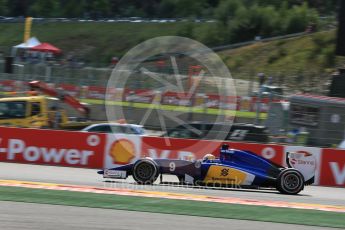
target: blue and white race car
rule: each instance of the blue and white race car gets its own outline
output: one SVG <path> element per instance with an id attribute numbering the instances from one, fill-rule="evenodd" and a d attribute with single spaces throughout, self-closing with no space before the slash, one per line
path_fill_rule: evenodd
<path id="1" fill-rule="evenodd" d="M 304 186 L 314 183 L 314 175 L 304 175 L 298 170 L 289 166 L 288 159 L 291 153 L 287 153 L 286 157 L 289 167 L 285 167 L 275 164 L 269 160 L 248 151 L 229 149 L 229 145 L 225 144 L 221 147 L 219 159 L 211 154 L 206 154 L 202 160 L 191 161 L 175 159 L 162 159 L 142 158 L 133 163 L 113 168 L 98 171 L 104 178 L 121 179 L 125 179 L 129 176 L 133 176 L 134 180 L 140 184 L 153 184 L 159 176 L 165 174 L 176 175 L 179 179 L 181 183 L 205 186 L 220 186 L 231 187 L 235 186 L 244 188 L 247 187 L 262 187 L 275 188 L 280 192 L 284 194 L 297 194 L 304 189 Z"/>

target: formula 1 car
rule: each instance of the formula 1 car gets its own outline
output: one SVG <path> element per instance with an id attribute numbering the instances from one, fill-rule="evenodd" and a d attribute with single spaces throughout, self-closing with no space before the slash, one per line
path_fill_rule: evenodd
<path id="1" fill-rule="evenodd" d="M 306 177 L 297 169 L 284 167 L 276 164 L 269 160 L 248 151 L 229 149 L 229 145 L 225 144 L 221 147 L 220 156 L 217 160 L 212 154 L 206 154 L 202 160 L 191 161 L 172 159 L 162 159 L 142 158 L 133 163 L 109 169 L 98 171 L 98 174 L 102 174 L 104 178 L 121 179 L 125 179 L 131 175 L 138 184 L 153 184 L 161 174 L 177 175 L 181 183 L 205 186 L 223 186 L 228 187 L 232 186 L 242 187 L 264 187 L 275 188 L 280 192 L 284 194 L 297 194 L 304 189 L 304 186 L 314 183 L 314 175 Z M 291 153 L 287 153 L 287 162 L 290 154 Z"/>

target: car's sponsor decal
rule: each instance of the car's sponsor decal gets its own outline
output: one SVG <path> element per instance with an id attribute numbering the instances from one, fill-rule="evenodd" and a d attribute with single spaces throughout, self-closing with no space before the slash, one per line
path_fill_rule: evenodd
<path id="1" fill-rule="evenodd" d="M 105 169 L 104 172 L 104 176 L 105 178 L 109 177 L 110 178 L 114 178 L 125 179 L 127 176 L 127 172 L 123 170 L 117 170 Z"/>
<path id="2" fill-rule="evenodd" d="M 226 185 L 250 185 L 254 179 L 254 175 L 244 172 L 240 170 L 224 166 L 215 165 L 211 165 L 209 168 L 205 177 L 203 180 L 204 183 L 218 183 Z"/>

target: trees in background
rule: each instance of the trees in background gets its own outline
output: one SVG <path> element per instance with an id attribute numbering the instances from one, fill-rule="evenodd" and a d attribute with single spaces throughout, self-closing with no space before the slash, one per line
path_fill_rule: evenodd
<path id="1" fill-rule="evenodd" d="M 211 25 L 202 31 L 194 32 L 192 36 L 209 45 L 231 43 L 247 41 L 252 40 L 256 37 L 262 37 L 262 38 L 305 31 L 309 25 L 317 26 L 319 18 L 318 12 L 314 8 L 309 8 L 306 2 L 305 2 L 300 5 L 289 5 L 292 1 L 279 1 L 279 4 L 272 0 L 258 0 L 257 3 L 253 4 L 254 0 L 246 5 L 246 1 L 234 0 L 222 0 L 214 11 L 215 17 L 218 21 L 216 25 Z M 267 4 L 271 2 L 276 4 Z"/>
<path id="2" fill-rule="evenodd" d="M 37 0 L 29 7 L 28 12 L 29 15 L 36 15 L 40 17 L 58 17 L 60 12 L 61 7 L 60 5 L 60 1 L 52 0 Z"/>
<path id="3" fill-rule="evenodd" d="M 197 39 L 209 45 L 219 45 L 227 43 L 239 42 L 253 39 L 257 36 L 266 37 L 304 31 L 309 24 L 318 25 L 319 15 L 334 15 L 336 11 L 337 0 L 222 0 L 118 0 L 114 1 L 110 0 L 0 0 L 0 15 L 7 16 L 59 17 L 94 19 L 116 17 L 172 18 L 215 19 L 216 23 L 209 23 L 204 26 L 196 28 L 192 23 L 185 23 L 177 34 Z"/>
<path id="4" fill-rule="evenodd" d="M 91 18 L 108 17 L 122 17 L 126 16 L 139 17 L 155 17 L 168 18 L 189 17 L 218 18 L 220 21 L 225 22 L 234 15 L 239 6 L 250 8 L 253 6 L 261 7 L 265 7 L 269 6 L 278 9 L 285 5 L 289 8 L 306 4 L 311 8 L 315 9 L 322 15 L 334 14 L 337 9 L 337 4 L 338 0 L 280 0 L 187 0 L 118 0 L 28 0 L 0 0 L 0 15 L 5 16 L 21 16 L 54 17 L 50 15 L 56 15 L 59 17 L 87 17 Z"/>
<path id="5" fill-rule="evenodd" d="M 9 10 L 7 5 L 8 3 L 8 1 L 6 0 L 0 0 L 0 15 L 7 15 Z"/>

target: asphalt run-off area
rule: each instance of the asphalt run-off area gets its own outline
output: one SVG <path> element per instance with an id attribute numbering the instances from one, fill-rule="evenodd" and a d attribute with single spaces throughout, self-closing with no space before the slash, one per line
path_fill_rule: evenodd
<path id="1" fill-rule="evenodd" d="M 164 184 L 146 185 L 138 185 L 130 178 L 125 181 L 117 180 L 108 181 L 96 174 L 97 170 L 7 163 L 1 163 L 0 197 L 2 209 L 9 211 L 0 216 L 7 215 L 11 217 L 16 213 L 15 207 L 20 207 L 21 211 L 30 217 L 30 205 L 50 210 L 52 205 L 61 205 L 57 209 L 61 210 L 66 209 L 76 211 L 82 208 L 82 212 L 88 213 L 91 208 L 103 208 L 105 213 L 114 213 L 122 212 L 120 216 L 127 212 L 131 213 L 131 216 L 138 216 L 138 219 L 143 218 L 149 213 L 155 213 L 151 218 L 157 218 L 161 215 L 165 215 L 164 220 L 156 222 L 157 226 L 170 219 L 179 218 L 187 226 L 193 222 L 182 220 L 187 218 L 191 220 L 197 218 L 201 221 L 205 219 L 221 218 L 221 222 L 238 225 L 246 220 L 249 226 L 259 226 L 256 221 L 261 221 L 262 226 L 268 225 L 279 226 L 283 229 L 295 225 L 294 229 L 308 229 L 312 226 L 344 228 L 345 224 L 345 199 L 342 188 L 307 186 L 300 195 L 294 196 L 283 195 L 274 190 L 269 189 L 261 190 L 234 188 L 225 189 L 219 188 L 215 189 L 195 188 Z M 9 229 L 19 227 L 21 223 L 17 221 L 13 227 L 11 221 L 4 221 L 0 229 Z M 163 180 L 172 181 L 177 180 L 171 176 L 164 176 Z M 44 213 L 48 222 L 52 213 L 48 211 Z M 67 214 L 62 211 L 55 214 L 60 218 Z M 77 218 L 65 224 L 71 224 L 79 220 Z M 97 217 L 97 221 L 101 221 L 106 215 L 101 218 Z M 237 229 L 250 229 L 243 226 Z M 24 202 L 13 205 L 12 202 Z M 121 221 L 125 222 L 127 218 L 122 218 Z M 146 229 L 152 226 L 141 226 Z M 4 208 L 12 205 L 11 209 Z"/>

